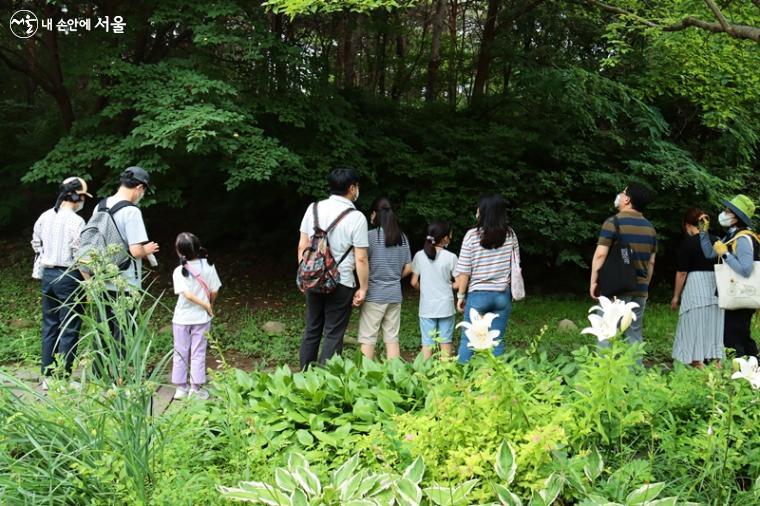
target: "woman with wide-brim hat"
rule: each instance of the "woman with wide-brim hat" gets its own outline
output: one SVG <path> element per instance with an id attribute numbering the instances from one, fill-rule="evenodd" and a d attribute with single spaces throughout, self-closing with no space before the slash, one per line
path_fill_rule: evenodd
<path id="1" fill-rule="evenodd" d="M 754 233 L 746 233 L 751 232 L 756 205 L 750 198 L 740 194 L 729 200 L 722 201 L 726 208 L 719 214 L 719 224 L 727 231 L 727 235 L 721 240 L 712 243 L 708 233 L 709 219 L 705 214 L 700 220 L 700 240 L 703 252 L 707 258 L 720 258 L 736 272 L 746 278 L 752 274 L 755 260 L 760 260 L 760 245 Z M 752 317 L 756 310 L 752 308 L 745 309 L 726 310 L 724 322 L 724 346 L 736 350 L 736 356 L 758 356 L 758 348 L 751 336 L 751 325 Z"/>

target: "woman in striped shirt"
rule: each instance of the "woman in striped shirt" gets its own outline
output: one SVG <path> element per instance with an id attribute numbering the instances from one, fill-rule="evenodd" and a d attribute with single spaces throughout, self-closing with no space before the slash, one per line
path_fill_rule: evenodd
<path id="1" fill-rule="evenodd" d="M 464 313 L 464 320 L 470 322 L 470 309 L 474 309 L 480 314 L 491 312 L 499 315 L 493 321 L 491 328 L 500 332 L 498 345 L 493 349 L 494 355 L 502 355 L 505 349 L 504 335 L 511 310 L 511 259 L 513 249 L 519 247 L 515 233 L 508 224 L 506 216 L 506 203 L 500 195 L 484 195 L 480 199 L 476 216 L 477 226 L 465 233 L 456 269 L 458 291 L 457 298 L 457 310 Z M 459 348 L 459 363 L 465 363 L 472 357 L 472 351 L 468 346 L 468 340 L 463 330 Z"/>

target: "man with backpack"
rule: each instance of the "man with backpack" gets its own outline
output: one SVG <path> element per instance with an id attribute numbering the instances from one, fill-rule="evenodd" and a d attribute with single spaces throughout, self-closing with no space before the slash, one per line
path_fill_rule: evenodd
<path id="1" fill-rule="evenodd" d="M 142 167 L 134 166 L 126 169 L 120 176 L 120 186 L 115 194 L 101 201 L 96 207 L 90 220 L 82 232 L 80 252 L 80 258 L 85 267 L 90 250 L 97 250 L 102 253 L 114 245 L 118 246 L 118 251 L 109 259 L 119 268 L 120 276 L 124 278 L 126 288 L 120 290 L 112 280 L 106 283 L 108 312 L 107 317 L 112 339 L 116 345 L 121 347 L 124 338 L 123 333 L 112 311 L 113 302 L 122 294 L 141 290 L 142 284 L 142 261 L 160 250 L 158 244 L 149 240 L 141 212 L 137 205 L 143 198 L 149 186 L 149 174 Z M 95 367 L 103 372 L 101 363 Z M 96 359 L 96 364 L 102 361 Z M 120 353 L 124 352 L 122 346 Z"/>
<path id="2" fill-rule="evenodd" d="M 303 370 L 317 360 L 319 354 L 319 363 L 324 363 L 334 355 L 342 352 L 344 334 L 349 322 L 352 306 L 360 306 L 364 301 L 368 285 L 368 226 L 366 218 L 354 205 L 359 196 L 359 177 L 353 168 L 337 168 L 330 173 L 328 180 L 331 195 L 328 199 L 313 203 L 307 209 L 300 226 L 300 238 L 297 251 L 299 264 L 297 283 L 306 296 L 306 324 L 300 350 L 300 365 Z M 358 274 L 359 286 L 357 290 L 354 269 Z M 324 332 L 322 352 L 318 353 Z"/>
<path id="3" fill-rule="evenodd" d="M 636 319 L 625 332 L 626 340 L 631 344 L 643 341 L 643 319 L 650 285 L 654 270 L 657 245 L 656 231 L 654 226 L 641 214 L 650 200 L 650 191 L 641 184 L 632 182 L 615 198 L 614 205 L 619 212 L 605 221 L 602 226 L 592 262 L 590 282 L 590 296 L 596 300 L 601 294 L 610 298 L 616 297 L 627 302 L 634 302 L 639 305 L 634 311 Z M 607 260 L 613 260 L 611 251 L 617 245 L 616 253 L 619 259 L 622 250 L 626 263 L 632 264 L 632 272 L 628 273 L 623 265 L 617 264 L 613 270 L 603 269 Z M 621 291 L 605 289 L 605 286 L 628 286 Z M 629 273 L 632 279 L 625 279 Z M 603 341 L 602 346 L 608 345 Z"/>

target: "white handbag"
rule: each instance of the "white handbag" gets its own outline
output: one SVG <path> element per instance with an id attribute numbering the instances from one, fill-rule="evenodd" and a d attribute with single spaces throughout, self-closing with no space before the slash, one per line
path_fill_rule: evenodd
<path id="1" fill-rule="evenodd" d="M 715 267 L 715 275 L 718 294 L 718 303 L 720 308 L 725 310 L 744 309 L 756 309 L 760 308 L 760 261 L 753 262 L 753 269 L 749 277 L 744 277 L 735 271 L 727 264 L 720 261 Z M 726 245 L 740 238 L 741 236 L 728 241 Z"/>
<path id="2" fill-rule="evenodd" d="M 41 280 L 42 278 L 42 273 L 41 256 L 40 254 L 36 254 L 34 259 L 32 275 L 32 279 Z"/>
<path id="3" fill-rule="evenodd" d="M 519 245 L 515 243 L 512 250 L 511 263 L 511 292 L 513 300 L 518 301 L 524 299 L 526 295 L 524 281 L 520 265 Z"/>

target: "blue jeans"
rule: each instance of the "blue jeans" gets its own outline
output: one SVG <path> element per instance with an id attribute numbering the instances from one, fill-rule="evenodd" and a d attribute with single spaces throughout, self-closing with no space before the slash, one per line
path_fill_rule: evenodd
<path id="1" fill-rule="evenodd" d="M 480 315 L 490 312 L 499 315 L 492 321 L 491 330 L 497 330 L 501 333 L 498 338 L 498 344 L 493 349 L 494 356 L 502 355 L 505 351 L 505 345 L 504 336 L 512 306 L 510 288 L 500 292 L 492 291 L 473 291 L 468 294 L 464 314 L 464 320 L 470 323 L 470 309 L 474 308 Z M 465 333 L 465 329 L 462 329 L 458 358 L 460 363 L 467 363 L 473 355 L 473 351 L 468 347 L 468 339 Z"/>
<path id="2" fill-rule="evenodd" d="M 70 375 L 76 353 L 81 323 L 80 317 L 81 309 L 76 300 L 78 296 L 75 293 L 82 278 L 78 270 L 67 271 L 61 268 L 44 268 L 42 278 L 42 332 L 41 371 L 43 375 L 50 375 L 55 353 L 63 354 L 66 373 Z"/>
<path id="3" fill-rule="evenodd" d="M 421 317 L 419 318 L 422 342 L 422 346 L 434 346 L 436 342 L 433 337 L 437 331 L 438 342 L 445 344 L 452 342 L 455 325 L 455 314 L 449 317 L 437 318 L 429 318 Z"/>

